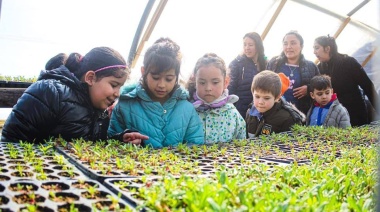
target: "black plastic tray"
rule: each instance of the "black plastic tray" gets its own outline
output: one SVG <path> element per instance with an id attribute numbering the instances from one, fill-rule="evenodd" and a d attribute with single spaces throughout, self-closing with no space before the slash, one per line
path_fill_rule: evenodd
<path id="1" fill-rule="evenodd" d="M 60 180 L 58 181 L 11 181 L 3 182 L 0 186 L 0 198 L 7 203 L 0 204 L 0 211 L 20 211 L 24 208 L 26 208 L 29 204 L 36 205 L 44 210 L 41 211 L 58 211 L 59 208 L 64 207 L 69 207 L 73 203 L 77 207 L 79 211 L 96 211 L 98 210 L 95 205 L 100 203 L 111 204 L 112 200 L 110 197 L 117 199 L 121 209 L 128 207 L 128 208 L 132 209 L 131 205 L 126 202 L 113 193 L 103 185 L 95 181 L 89 180 L 82 181 L 82 182 L 90 185 L 96 188 L 102 195 L 100 199 L 94 199 L 88 198 L 83 195 L 82 194 L 88 191 L 84 188 L 73 187 L 81 181 L 74 180 Z M 36 203 L 17 203 L 14 198 L 20 195 L 30 195 L 34 194 L 36 198 Z M 74 198 L 71 203 L 61 202 L 49 199 L 50 193 L 51 192 L 57 196 L 64 195 Z M 14 191 L 10 189 L 11 184 L 13 186 L 22 186 L 25 188 L 27 184 L 32 189 L 24 192 L 18 191 Z M 43 188 L 43 185 L 58 185 L 63 189 L 60 191 L 53 191 Z"/>

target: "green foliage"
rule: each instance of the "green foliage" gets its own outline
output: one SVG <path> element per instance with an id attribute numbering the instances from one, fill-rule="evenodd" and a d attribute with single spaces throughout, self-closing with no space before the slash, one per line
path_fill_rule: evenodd
<path id="1" fill-rule="evenodd" d="M 377 156 L 379 133 L 379 127 L 369 126 L 345 129 L 297 126 L 292 129 L 291 135 L 284 133 L 258 137 L 252 140 L 235 140 L 226 144 L 191 146 L 181 144 L 177 147 L 169 147 L 157 150 L 111 140 L 107 142 L 96 142 L 90 144 L 82 140 L 71 141 L 70 153 L 88 158 L 87 153 L 91 153 L 91 161 L 87 161 L 92 169 L 99 170 L 104 174 L 112 170 L 119 171 L 134 176 L 143 173 L 147 175 L 155 173 L 164 177 L 153 183 L 145 183 L 150 180 L 146 176 L 138 178 L 143 182 L 141 187 L 134 187 L 125 182 L 114 184 L 123 191 L 127 191 L 139 200 L 139 208 L 147 208 L 154 211 L 373 211 L 375 207 L 374 198 L 376 194 Z M 273 165 L 263 162 L 263 158 L 292 161 L 289 165 Z M 199 163 L 205 163 L 215 171 L 206 175 L 200 168 Z M 90 197 L 96 190 L 91 187 L 88 191 Z M 110 168 L 111 163 L 116 165 Z"/>
<path id="2" fill-rule="evenodd" d="M 37 77 L 27 78 L 23 76 L 4 76 L 0 74 L 0 81 L 5 81 L 22 82 L 32 82 L 32 83 L 37 81 Z"/>

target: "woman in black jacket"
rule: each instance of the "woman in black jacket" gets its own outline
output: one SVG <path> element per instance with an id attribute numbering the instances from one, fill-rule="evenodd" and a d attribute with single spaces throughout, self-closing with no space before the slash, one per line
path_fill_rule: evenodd
<path id="1" fill-rule="evenodd" d="M 70 54 L 64 63 L 66 64 L 52 70 L 41 71 L 38 81 L 31 85 L 23 94 L 19 99 L 5 123 L 2 133 L 1 141 L 8 141 L 19 142 L 20 140 L 38 143 L 43 142 L 52 137 L 61 137 L 68 141 L 77 138 L 81 138 L 94 141 L 107 139 L 107 131 L 109 122 L 109 118 L 106 110 L 115 100 L 119 95 L 119 89 L 125 82 L 128 77 L 130 72 L 123 57 L 116 51 L 107 47 L 98 47 L 93 49 L 83 57 L 77 53 Z M 137 133 L 129 133 L 124 136 L 124 141 L 130 141 L 133 143 L 139 143 L 139 139 L 146 139 L 147 137 Z"/>
<path id="2" fill-rule="evenodd" d="M 338 53 L 337 46 L 334 38 L 329 36 L 321 36 L 316 38 L 314 44 L 314 53 L 320 62 L 318 66 L 320 70 L 321 74 L 325 74 L 330 76 L 333 89 L 342 105 L 347 109 L 350 116 L 351 126 L 358 126 L 370 123 L 369 122 L 368 117 L 368 113 L 365 100 L 360 89 L 362 89 L 375 109 L 378 109 L 378 95 L 372 82 L 367 75 L 362 66 L 358 63 L 356 59 L 347 55 Z"/>
<path id="3" fill-rule="evenodd" d="M 266 58 L 264 52 L 264 48 L 263 43 L 259 34 L 255 32 L 251 32 L 244 35 L 243 40 L 243 48 L 244 52 L 236 57 L 229 65 L 230 73 L 229 72 L 230 82 L 228 89 L 230 95 L 234 94 L 238 96 L 239 100 L 234 104 L 239 112 L 244 119 L 249 106 L 253 99 L 251 91 L 251 86 L 254 76 L 261 71 L 265 69 L 266 65 Z"/>

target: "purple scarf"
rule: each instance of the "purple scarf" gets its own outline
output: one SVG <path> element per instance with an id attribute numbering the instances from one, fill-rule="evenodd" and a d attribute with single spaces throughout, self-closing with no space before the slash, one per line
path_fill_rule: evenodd
<path id="1" fill-rule="evenodd" d="M 234 103 L 238 101 L 239 99 L 239 97 L 235 95 L 228 95 L 228 89 L 225 89 L 221 96 L 217 99 L 210 103 L 205 102 L 205 101 L 198 96 L 197 92 L 194 93 L 193 97 L 195 101 L 193 103 L 194 106 L 197 111 L 206 111 L 210 109 L 218 108 L 222 107 L 228 103 Z"/>

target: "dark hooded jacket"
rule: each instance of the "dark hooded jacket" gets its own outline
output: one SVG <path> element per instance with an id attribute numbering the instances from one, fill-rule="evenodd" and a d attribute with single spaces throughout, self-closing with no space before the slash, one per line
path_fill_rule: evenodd
<path id="1" fill-rule="evenodd" d="M 273 133 L 278 133 L 288 131 L 290 131 L 292 126 L 295 124 L 301 125 L 305 123 L 305 115 L 300 111 L 293 105 L 289 103 L 282 98 L 274 104 L 272 108 L 262 114 L 261 118 L 254 116 L 250 115 L 251 111 L 255 110 L 254 105 L 247 113 L 246 117 L 247 131 L 247 137 L 250 138 L 256 137 L 262 135 L 269 135 Z"/>
<path id="2" fill-rule="evenodd" d="M 321 74 L 325 74 L 330 76 L 333 89 L 339 98 L 339 102 L 346 108 L 350 116 L 351 126 L 358 126 L 369 123 L 366 104 L 360 88 L 363 89 L 364 93 L 368 98 L 374 108 L 378 108 L 379 98 L 374 86 L 372 82 L 367 75 L 362 66 L 358 63 L 356 59 L 347 55 L 341 54 L 337 54 L 331 58 L 329 62 L 318 63 Z"/>
<path id="3" fill-rule="evenodd" d="M 101 139 L 106 139 L 106 135 L 109 122 L 108 114 L 104 111 L 99 111 L 93 107 L 89 96 L 87 84 L 83 83 L 74 76 L 64 65 L 51 71 L 42 71 L 37 82 L 33 83 L 23 94 L 19 99 L 5 123 L 3 128 L 1 141 L 12 141 L 17 142 L 21 140 L 38 143 L 53 137 L 61 137 L 68 141 L 75 138 L 82 138 L 95 141 Z"/>
<path id="4" fill-rule="evenodd" d="M 245 114 L 249 106 L 253 99 L 251 88 L 252 82 L 254 77 L 258 72 L 257 68 L 253 60 L 249 58 L 244 55 L 239 55 L 231 62 L 229 66 L 230 72 L 230 83 L 228 87 L 229 92 L 230 96 L 232 94 L 238 95 L 239 99 L 234 105 L 242 116 L 245 117 Z"/>

